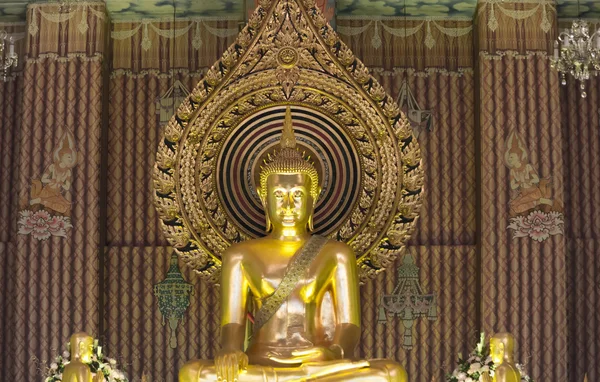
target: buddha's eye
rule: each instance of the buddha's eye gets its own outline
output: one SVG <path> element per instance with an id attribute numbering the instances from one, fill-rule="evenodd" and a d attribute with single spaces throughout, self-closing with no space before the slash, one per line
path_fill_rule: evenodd
<path id="1" fill-rule="evenodd" d="M 281 190 L 277 190 L 274 192 L 274 196 L 279 199 L 282 198 L 283 198 L 283 192 Z"/>
<path id="2" fill-rule="evenodd" d="M 293 197 L 297 199 L 301 198 L 303 194 L 304 193 L 300 190 L 295 190 L 293 194 Z"/>

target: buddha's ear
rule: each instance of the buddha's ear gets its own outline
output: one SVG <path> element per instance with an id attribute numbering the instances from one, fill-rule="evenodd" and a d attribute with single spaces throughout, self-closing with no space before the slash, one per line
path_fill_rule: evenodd
<path id="1" fill-rule="evenodd" d="M 264 208 L 266 209 L 266 195 L 263 195 L 261 191 L 261 187 L 257 187 L 256 190 L 256 192 L 259 197 Z"/>
<path id="2" fill-rule="evenodd" d="M 314 218 L 313 220 L 315 210 L 315 206 L 316 202 L 314 200 L 311 209 L 310 214 L 308 220 L 308 230 L 311 232 L 315 231 L 314 230 Z"/>
<path id="3" fill-rule="evenodd" d="M 265 207 L 265 211 L 266 227 L 266 231 L 267 233 L 270 232 L 271 228 L 271 224 L 268 212 Z"/>
<path id="4" fill-rule="evenodd" d="M 270 232 L 271 228 L 271 224 L 266 204 L 266 195 L 263 195 L 263 194 L 260 187 L 257 187 L 256 191 L 259 196 L 260 199 L 263 206 L 264 212 L 265 212 L 266 232 Z"/>
<path id="5" fill-rule="evenodd" d="M 77 344 L 77 355 L 80 359 L 85 353 L 85 341 L 81 340 L 79 340 Z"/>

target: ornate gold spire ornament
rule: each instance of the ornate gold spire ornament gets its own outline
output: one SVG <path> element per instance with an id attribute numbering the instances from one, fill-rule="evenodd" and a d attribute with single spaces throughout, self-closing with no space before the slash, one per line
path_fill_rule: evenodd
<path id="1" fill-rule="evenodd" d="M 280 145 L 282 149 L 287 148 L 296 149 L 296 139 L 294 133 L 292 119 L 291 108 L 288 106 L 286 109 L 285 120 Z"/>
<path id="2" fill-rule="evenodd" d="M 164 135 L 157 152 L 154 175 L 155 201 L 164 232 L 181 258 L 200 274 L 217 283 L 223 250 L 235 243 L 264 235 L 263 210 L 256 190 L 262 188 L 260 170 L 267 152 L 276 152 L 282 124 L 287 126 L 282 142 L 283 148 L 266 163 L 265 170 L 286 160 L 315 177 L 319 174 L 323 195 L 315 212 L 315 232 L 349 244 L 356 254 L 361 280 L 366 280 L 384 269 L 402 252 L 405 243 L 414 228 L 421 202 L 423 174 L 419 147 L 407 119 L 397 104 L 370 74 L 368 69 L 339 38 L 315 6 L 315 0 L 260 0 L 257 8 L 246 26 L 182 104 L 164 128 Z M 305 160 L 302 152 L 307 152 L 314 161 L 314 166 Z M 293 114 L 295 134 L 290 129 Z"/>

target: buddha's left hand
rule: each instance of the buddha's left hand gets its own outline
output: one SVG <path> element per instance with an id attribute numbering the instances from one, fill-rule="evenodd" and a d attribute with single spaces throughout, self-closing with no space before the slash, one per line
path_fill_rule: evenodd
<path id="1" fill-rule="evenodd" d="M 336 351 L 335 347 L 330 348 L 322 347 L 314 347 L 312 348 L 295 351 L 292 352 L 292 357 L 288 358 L 280 358 L 275 355 L 270 355 L 269 358 L 274 361 L 279 363 L 286 364 L 299 364 L 309 362 L 327 361 L 332 360 L 341 359 L 342 357 L 339 351 Z"/>

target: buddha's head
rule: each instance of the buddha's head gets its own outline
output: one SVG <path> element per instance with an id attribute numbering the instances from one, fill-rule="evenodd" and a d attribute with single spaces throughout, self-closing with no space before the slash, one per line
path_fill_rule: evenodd
<path id="1" fill-rule="evenodd" d="M 307 228 L 313 230 L 313 213 L 320 191 L 318 174 L 313 164 L 296 149 L 296 142 L 292 125 L 291 110 L 287 107 L 284 127 L 279 150 L 267 159 L 260 173 L 260 184 L 258 192 L 264 207 L 266 216 L 267 233 L 273 227 L 287 236 L 294 236 Z"/>
<path id="2" fill-rule="evenodd" d="M 514 343 L 514 337 L 509 333 L 496 333 L 490 340 L 490 355 L 495 365 L 501 364 L 504 360 L 512 362 L 513 357 Z"/>
<path id="3" fill-rule="evenodd" d="M 94 340 L 91 336 L 84 332 L 74 333 L 70 338 L 70 344 L 71 360 L 80 360 L 81 362 L 88 363 L 91 361 L 93 352 L 93 346 Z"/>

